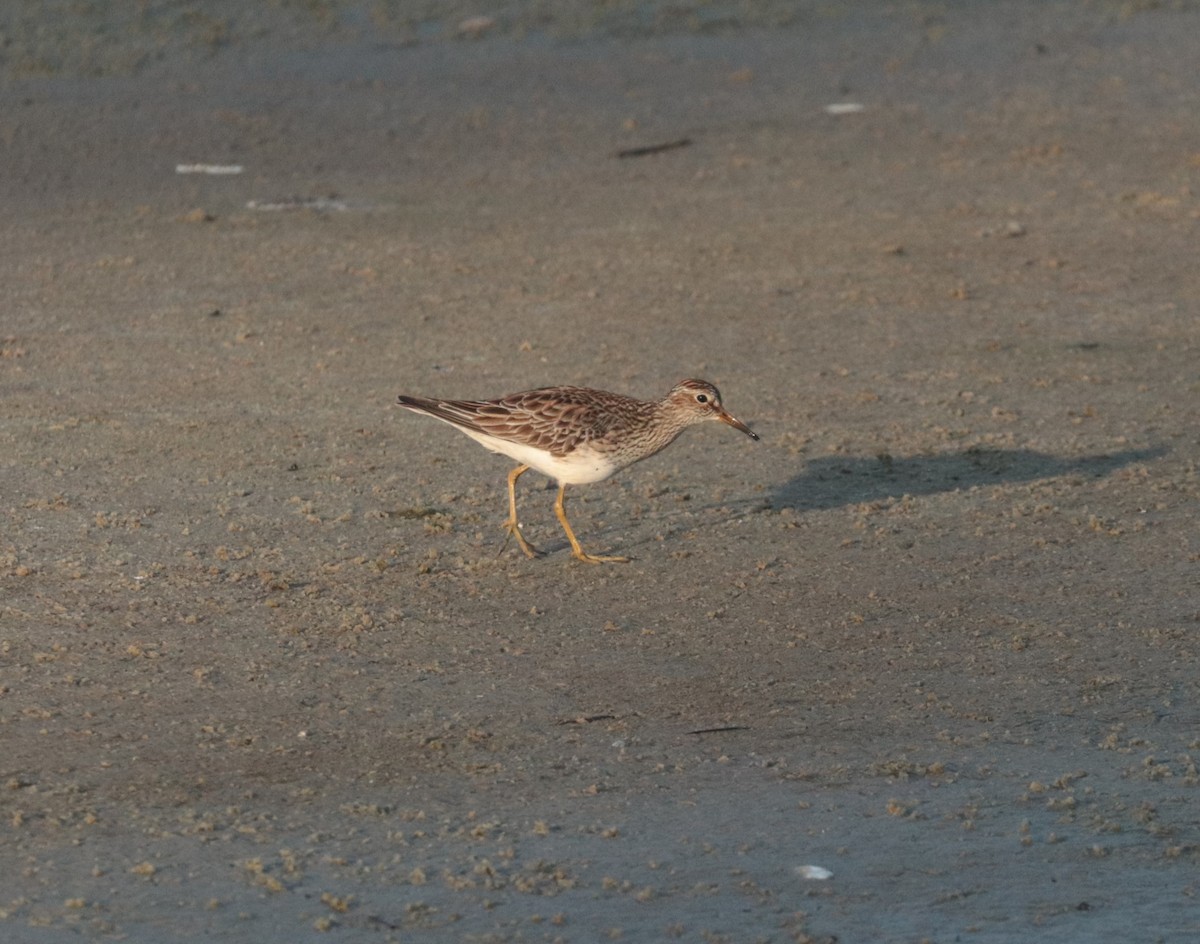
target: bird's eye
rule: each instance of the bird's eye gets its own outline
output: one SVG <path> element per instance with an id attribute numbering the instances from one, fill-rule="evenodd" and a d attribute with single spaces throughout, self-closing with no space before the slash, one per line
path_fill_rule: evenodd
<path id="1" fill-rule="evenodd" d="M 696 400 L 700 403 L 706 403 L 709 401 L 709 397 L 705 394 L 701 393 L 696 395 Z"/>

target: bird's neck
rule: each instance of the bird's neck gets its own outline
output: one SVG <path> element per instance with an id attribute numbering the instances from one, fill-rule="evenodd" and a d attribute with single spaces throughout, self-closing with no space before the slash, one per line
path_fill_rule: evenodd
<path id="1" fill-rule="evenodd" d="M 660 449 L 672 442 L 690 423 L 687 416 L 680 413 L 673 408 L 670 400 L 664 400 L 654 404 L 655 422 L 652 426 L 655 434 L 655 441 Z"/>

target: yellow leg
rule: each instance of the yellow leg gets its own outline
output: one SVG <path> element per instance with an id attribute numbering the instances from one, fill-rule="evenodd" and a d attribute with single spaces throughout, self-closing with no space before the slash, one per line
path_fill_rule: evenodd
<path id="1" fill-rule="evenodd" d="M 601 556 L 591 555 L 584 552 L 567 519 L 564 506 L 565 494 L 565 486 L 560 484 L 555 505 L 556 514 L 571 544 L 574 558 L 589 563 L 616 562 L 629 562 L 629 558 L 620 556 Z"/>
<path id="2" fill-rule="evenodd" d="M 537 557 L 541 553 L 526 540 L 520 529 L 517 517 L 515 490 L 516 480 L 530 468 L 526 465 L 522 465 L 513 469 L 508 476 L 508 490 L 510 510 L 509 516 L 505 523 L 508 534 L 515 537 L 524 554 L 531 559 Z"/>

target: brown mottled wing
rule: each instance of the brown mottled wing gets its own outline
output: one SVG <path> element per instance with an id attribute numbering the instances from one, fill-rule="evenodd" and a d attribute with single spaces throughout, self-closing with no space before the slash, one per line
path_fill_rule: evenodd
<path id="1" fill-rule="evenodd" d="M 548 450 L 554 456 L 564 456 L 585 443 L 602 439 L 616 426 L 626 423 L 649 406 L 638 400 L 606 392 L 573 387 L 549 387 L 513 394 L 493 401 L 439 400 L 402 396 L 399 402 L 408 408 L 427 413 L 449 423 L 502 439 Z"/>

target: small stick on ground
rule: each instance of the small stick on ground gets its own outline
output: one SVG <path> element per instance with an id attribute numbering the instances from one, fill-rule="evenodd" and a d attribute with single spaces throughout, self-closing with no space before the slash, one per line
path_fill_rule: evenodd
<path id="1" fill-rule="evenodd" d="M 688 146 L 693 142 L 688 137 L 677 140 L 651 145 L 625 149 L 617 151 L 615 156 L 622 159 L 650 155 Z"/>
<path id="2" fill-rule="evenodd" d="M 612 714 L 598 714 L 594 715 L 587 715 L 564 719 L 557 722 L 560 725 L 586 724 L 604 720 L 613 720 L 617 717 Z"/>

